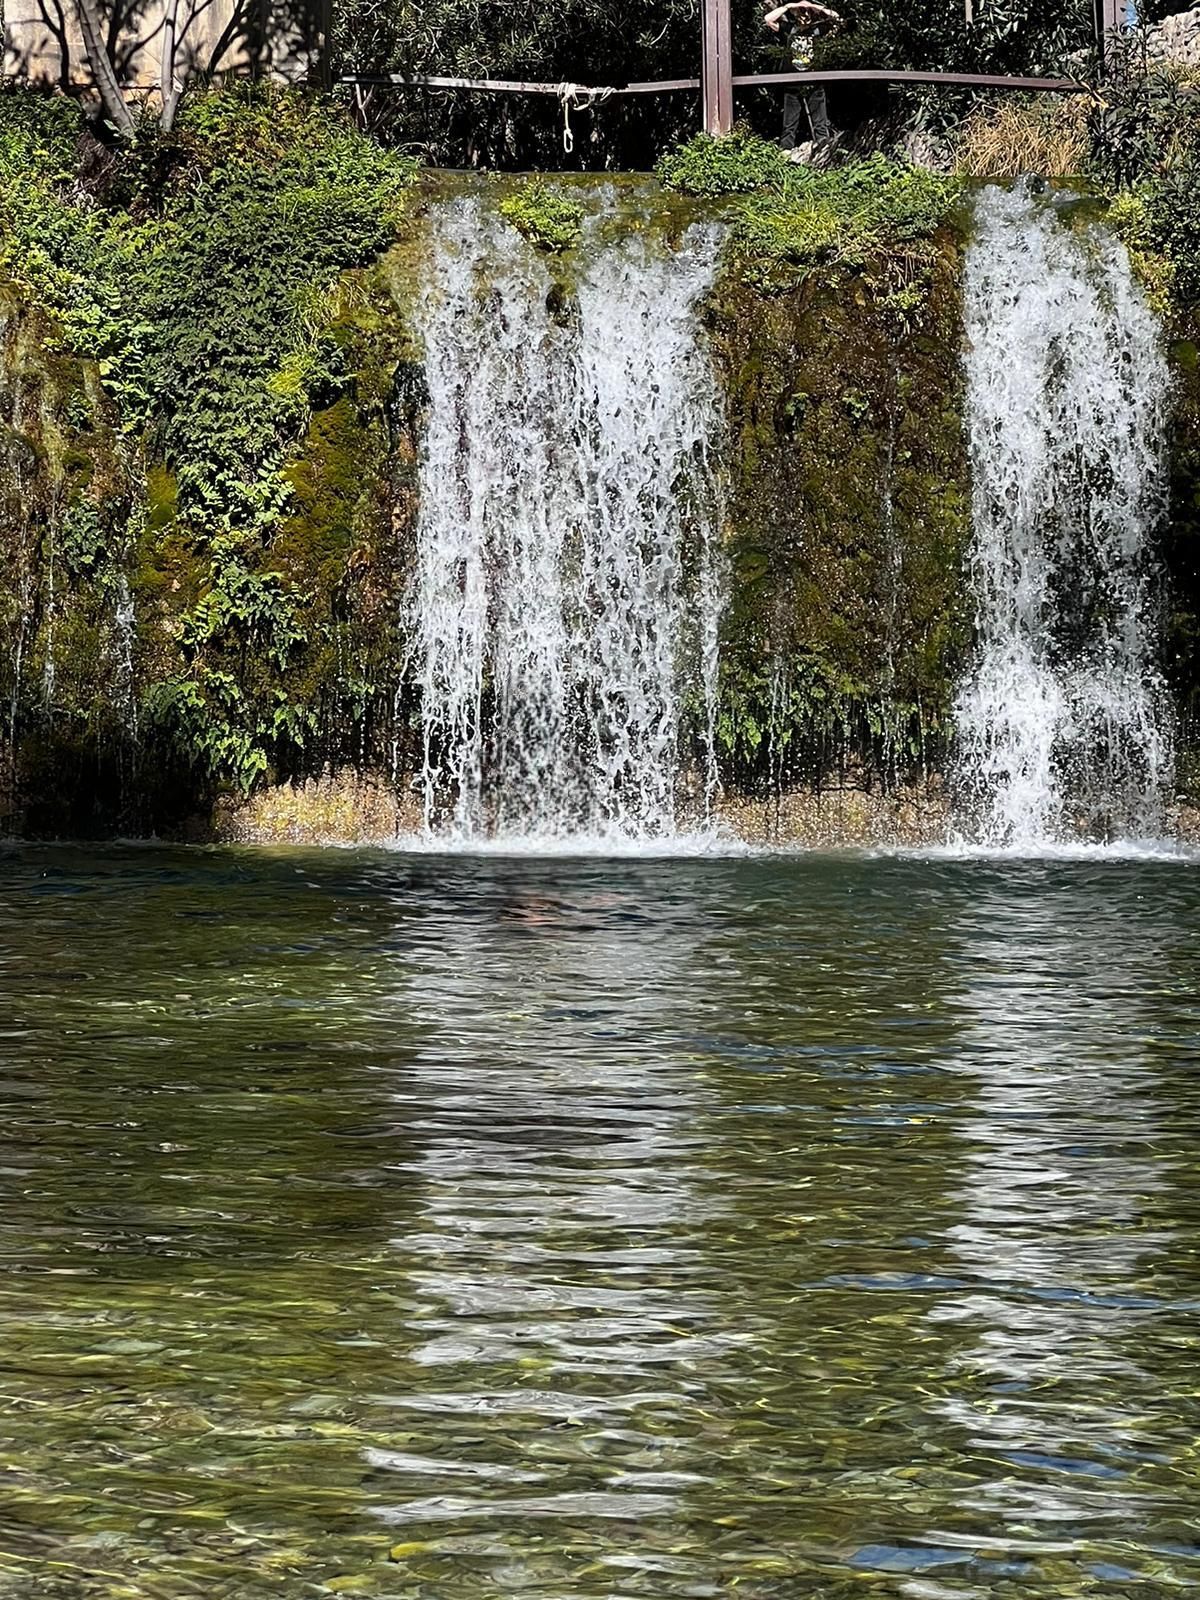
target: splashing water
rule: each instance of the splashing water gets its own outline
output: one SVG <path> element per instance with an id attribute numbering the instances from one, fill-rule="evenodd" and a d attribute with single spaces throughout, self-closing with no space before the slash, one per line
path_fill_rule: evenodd
<path id="1" fill-rule="evenodd" d="M 717 385 L 698 333 L 696 305 L 713 280 L 720 240 L 714 228 L 693 227 L 675 254 L 635 234 L 609 246 L 587 238 L 581 277 L 573 293 L 556 284 L 540 256 L 480 202 L 461 198 L 436 217 L 432 279 L 420 311 L 430 402 L 423 464 L 412 622 L 423 709 L 425 826 L 462 840 L 590 835 L 629 840 L 672 837 L 681 804 L 703 818 L 715 792 L 714 736 L 719 615 L 717 495 L 710 457 L 719 411 Z"/>
<path id="2" fill-rule="evenodd" d="M 974 483 L 974 589 L 979 635 L 978 659 L 955 707 L 965 813 L 978 843 L 1003 847 L 1037 847 L 1080 836 L 1149 838 L 1160 834 L 1174 753 L 1156 664 L 1151 539 L 1164 499 L 1164 439 L 1169 377 L 1156 326 L 1119 243 L 1097 227 L 1075 232 L 1047 199 L 1021 187 L 985 189 L 976 207 L 977 234 L 966 265 L 968 415 Z"/>

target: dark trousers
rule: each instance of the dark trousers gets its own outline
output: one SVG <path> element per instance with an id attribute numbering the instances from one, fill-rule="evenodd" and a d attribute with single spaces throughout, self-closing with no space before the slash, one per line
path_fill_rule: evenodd
<path id="1" fill-rule="evenodd" d="M 782 148 L 789 151 L 808 138 L 818 144 L 829 141 L 831 133 L 825 85 L 817 85 L 796 95 L 785 95 Z"/>

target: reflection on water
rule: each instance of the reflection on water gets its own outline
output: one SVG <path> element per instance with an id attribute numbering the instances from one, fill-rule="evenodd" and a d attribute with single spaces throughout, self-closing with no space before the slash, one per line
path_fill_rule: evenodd
<path id="1" fill-rule="evenodd" d="M 689 989 L 714 905 L 699 882 L 668 893 L 524 881 L 505 871 L 487 917 L 465 919 L 451 913 L 408 963 L 403 1009 L 422 1038 L 398 1101 L 425 1151 L 410 1171 L 420 1182 L 420 1218 L 395 1245 L 421 1298 L 410 1357 L 438 1387 L 395 1398 L 437 1455 L 367 1451 L 385 1497 L 376 1514 L 398 1530 L 444 1523 L 438 1552 L 503 1561 L 502 1584 L 523 1590 L 540 1582 L 528 1552 L 530 1526 L 552 1519 L 555 1540 L 583 1549 L 597 1520 L 639 1526 L 640 1566 L 688 1538 L 686 1527 L 661 1524 L 680 1515 L 680 1492 L 706 1475 L 708 1460 L 689 1441 L 705 1429 L 705 1387 L 696 1374 L 740 1338 L 726 1323 L 700 1247 L 700 1226 L 720 1213 L 719 1197 L 705 1191 L 700 1113 L 708 1094 L 684 1039 Z"/>
<path id="2" fill-rule="evenodd" d="M 1184 863 L 859 860 L 556 861 L 232 852 L 19 850 L 0 871 L 0 1102 L 0 1597 L 212 1597 L 692 1597 L 1143 1595 L 1200 1583 L 1195 1440 L 1197 1063 L 1196 954 L 1200 875 Z"/>
<path id="3" fill-rule="evenodd" d="M 958 1324 L 971 1339 L 950 1369 L 973 1378 L 973 1389 L 950 1394 L 941 1407 L 990 1469 L 968 1495 L 985 1542 L 1034 1553 L 1049 1540 L 1106 1542 L 1105 1562 L 1093 1547 L 1084 1571 L 1126 1569 L 1130 1542 L 1151 1534 L 1156 1511 L 1172 1509 L 1143 1469 L 1165 1462 L 1191 1439 L 1162 1386 L 1163 1364 L 1150 1358 L 1169 1309 L 1159 1281 L 1179 1248 L 1168 1189 L 1173 1179 L 1187 1183 L 1188 1149 L 1170 1142 L 1156 1064 L 1162 1041 L 1156 1037 L 1167 1004 L 1192 1001 L 1188 953 L 1191 933 L 1170 917 L 1131 917 L 1125 896 L 1099 897 L 1068 880 L 980 898 L 965 917 L 961 962 L 971 978 L 959 1001 L 958 1069 L 977 1086 L 959 1127 L 965 1146 L 960 1193 L 964 1216 L 948 1232 L 966 1282 L 963 1292 L 932 1311 L 931 1321 Z M 1172 984 L 1171 964 L 1182 957 L 1188 980 Z M 1149 1576 L 1154 1563 L 1133 1561 L 1139 1575 Z"/>

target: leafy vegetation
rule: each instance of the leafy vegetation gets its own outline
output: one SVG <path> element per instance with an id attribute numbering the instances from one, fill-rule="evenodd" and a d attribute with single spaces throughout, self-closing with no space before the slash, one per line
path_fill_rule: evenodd
<path id="1" fill-rule="evenodd" d="M 779 262 L 802 270 L 826 263 L 860 269 L 889 253 L 912 253 L 914 246 L 923 245 L 944 221 L 960 194 L 954 180 L 877 155 L 843 167 L 824 170 L 795 167 L 780 186 L 748 198 L 741 209 L 737 234 L 738 248 L 764 271 Z"/>
<path id="2" fill-rule="evenodd" d="M 722 141 L 700 135 L 659 163 L 658 175 L 669 187 L 697 196 L 733 196 L 733 248 L 744 271 L 764 287 L 787 287 L 817 267 L 882 270 L 896 309 L 913 309 L 937 249 L 932 239 L 959 199 L 959 182 L 880 154 L 827 169 L 793 164 L 784 160 L 777 147 L 743 130 Z"/>
<path id="3" fill-rule="evenodd" d="M 344 0 L 335 32 L 339 70 L 369 73 L 393 72 L 524 79 L 602 86 L 695 72 L 699 33 L 695 0 L 635 0 L 616 8 L 606 0 L 567 0 L 553 7 L 527 0 L 502 6 L 476 0 Z M 416 150 L 430 163 L 522 170 L 568 166 L 633 167 L 648 165 L 647 153 L 677 139 L 696 118 L 690 96 L 615 97 L 591 113 L 572 112 L 578 154 L 564 152 L 562 109 L 551 96 L 522 98 L 450 91 L 430 96 L 367 92 L 359 101 L 372 128 L 387 140 Z M 738 0 L 738 10 L 750 17 L 750 4 Z"/>
<path id="4" fill-rule="evenodd" d="M 697 71 L 699 52 L 698 8 L 694 0 L 635 0 L 616 8 L 606 0 L 564 0 L 552 7 L 523 0 L 500 6 L 481 0 L 347 0 L 338 6 L 338 68 L 346 71 L 481 76 L 616 86 L 630 81 L 691 76 Z M 463 92 L 424 96 L 366 92 L 365 111 L 373 126 L 394 142 L 412 145 L 433 163 L 514 168 L 567 166 L 644 168 L 695 126 L 695 98 L 684 95 L 616 97 L 594 110 L 574 157 L 563 154 L 561 110 L 549 96 L 528 100 Z M 962 5 L 940 0 L 912 0 L 902 7 L 885 0 L 839 0 L 846 30 L 821 42 L 818 62 L 821 66 L 1029 72 L 1060 69 L 1069 55 L 1089 48 L 1093 34 L 1092 0 L 991 0 L 976 5 L 973 23 L 965 23 Z M 958 116 L 965 98 L 854 89 L 838 91 L 835 120 L 844 127 L 871 118 Z M 776 38 L 762 27 L 763 0 L 733 0 L 734 52 L 739 70 L 770 72 L 788 66 Z M 741 107 L 760 131 L 773 132 L 780 118 L 778 93 L 744 94 Z"/>
<path id="5" fill-rule="evenodd" d="M 829 41 L 847 66 L 853 56 L 861 65 L 968 72 L 1048 72 L 1059 68 L 1070 53 L 1089 48 L 1094 36 L 1094 13 L 1088 0 L 990 0 L 976 7 L 968 24 L 961 5 L 946 5 L 943 0 L 912 0 L 902 7 L 885 0 L 847 0 L 837 8 L 852 24 L 838 40 Z"/>
<path id="6" fill-rule="evenodd" d="M 537 247 L 553 253 L 565 252 L 577 245 L 581 237 L 584 208 L 578 199 L 552 187 L 540 179 L 533 179 L 524 184 L 513 194 L 505 198 L 500 205 L 501 214 L 530 242 Z"/>
<path id="7" fill-rule="evenodd" d="M 1167 619 L 1165 663 L 1183 709 L 1181 786 L 1196 795 L 1194 750 L 1197 742 L 1197 684 L 1200 680 L 1200 415 L 1200 211 L 1200 72 L 1153 59 L 1145 29 L 1129 36 L 1108 80 L 1091 104 L 1092 173 L 1113 198 L 1108 220 L 1123 238 L 1172 339 L 1176 373 L 1171 450 L 1171 517 L 1163 537 L 1163 555 L 1171 577 L 1171 608 Z"/>
<path id="8" fill-rule="evenodd" d="M 149 693 L 150 720 L 214 772 L 246 783 L 304 743 L 306 713 L 293 690 L 333 620 L 275 564 L 273 549 L 294 505 L 287 461 L 315 409 L 331 406 L 352 382 L 338 320 L 340 274 L 367 266 L 394 240 L 416 164 L 361 137 L 339 111 L 300 95 L 254 87 L 186 101 L 173 138 L 146 133 L 116 154 L 96 144 L 71 101 L 12 93 L 0 95 L 0 271 L 55 320 L 64 350 L 93 364 L 120 415 L 127 450 L 160 465 L 172 484 L 168 508 L 146 554 L 152 567 L 166 550 L 181 564 L 195 603 L 182 622 L 180 645 L 191 675 Z M 96 509 L 85 500 L 68 506 L 59 537 L 69 560 L 79 567 L 97 563 Z M 242 670 L 249 658 L 258 664 L 251 682 Z"/>
<path id="9" fill-rule="evenodd" d="M 735 194 L 748 194 L 772 184 L 782 184 L 792 170 L 778 144 L 760 137 L 743 127 L 724 138 L 716 138 L 706 133 L 699 134 L 663 157 L 656 169 L 657 176 L 664 185 L 678 192 L 699 197 L 714 197 Z"/>
<path id="10" fill-rule="evenodd" d="M 1091 102 L 1090 129 L 1093 173 L 1115 198 L 1111 216 L 1165 307 L 1187 313 L 1200 302 L 1200 74 L 1149 58 L 1145 30 L 1129 37 L 1108 81 Z"/>

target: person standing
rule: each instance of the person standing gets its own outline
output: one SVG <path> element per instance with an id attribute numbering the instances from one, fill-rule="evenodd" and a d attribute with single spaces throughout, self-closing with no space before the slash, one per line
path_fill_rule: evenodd
<path id="1" fill-rule="evenodd" d="M 842 27 L 843 20 L 837 12 L 815 0 L 791 0 L 766 12 L 763 24 L 773 32 L 783 35 L 787 42 L 795 70 L 801 72 L 811 70 L 817 37 Z M 781 144 L 785 152 L 794 152 L 793 159 L 802 160 L 829 148 L 833 142 L 825 85 L 815 85 L 799 94 L 786 96 L 784 103 L 784 123 Z M 799 142 L 802 112 L 806 116 L 810 140 L 804 143 Z"/>

